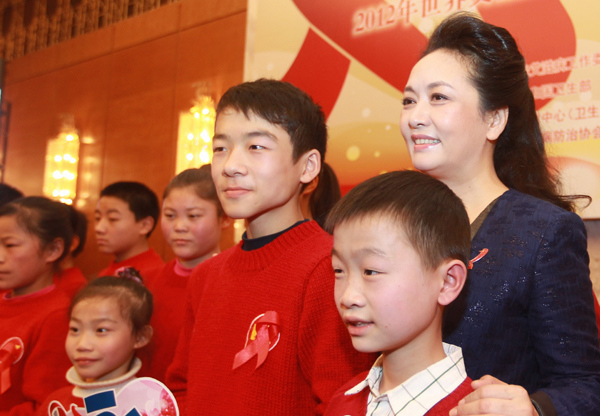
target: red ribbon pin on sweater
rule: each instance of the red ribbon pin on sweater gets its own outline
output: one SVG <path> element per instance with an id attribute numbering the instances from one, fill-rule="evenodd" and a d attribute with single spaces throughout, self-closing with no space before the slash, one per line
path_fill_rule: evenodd
<path id="1" fill-rule="evenodd" d="M 257 355 L 256 369 L 262 365 L 271 349 L 275 347 L 280 338 L 279 323 L 279 317 L 276 311 L 268 311 L 254 319 L 250 326 L 246 342 L 245 348 L 238 352 L 235 356 L 233 366 L 234 370 L 249 361 L 253 356 Z"/>
<path id="2" fill-rule="evenodd" d="M 23 355 L 24 351 L 24 346 L 22 340 L 17 337 L 11 337 L 4 342 L 0 348 L 0 396 L 11 387 L 10 374 L 10 367 L 15 363 L 19 361 Z"/>

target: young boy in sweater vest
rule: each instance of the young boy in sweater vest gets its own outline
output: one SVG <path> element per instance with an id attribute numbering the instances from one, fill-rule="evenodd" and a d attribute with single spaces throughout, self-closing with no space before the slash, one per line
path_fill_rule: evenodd
<path id="1" fill-rule="evenodd" d="M 323 112 L 305 93 L 288 83 L 265 79 L 238 85 L 228 90 L 218 103 L 213 146 L 212 176 L 225 213 L 232 218 L 246 220 L 247 228 L 242 240 L 238 245 L 198 265 L 190 277 L 186 315 L 174 360 L 167 373 L 167 384 L 175 394 L 183 415 L 309 415 L 322 414 L 333 392 L 353 375 L 370 367 L 376 356 L 356 352 L 338 316 L 333 300 L 334 275 L 331 266 L 332 238 L 313 221 L 304 220 L 298 200 L 302 189 L 318 175 L 326 148 L 327 132 Z"/>
<path id="2" fill-rule="evenodd" d="M 157 223 L 160 210 L 157 195 L 143 183 L 122 181 L 113 183 L 107 186 L 101 191 L 95 212 L 95 233 L 97 245 L 100 252 L 114 255 L 114 260 L 104 269 L 99 272 L 97 276 L 114 275 L 120 269 L 132 267 L 139 271 L 147 285 L 151 283 L 152 278 L 158 269 L 164 265 L 164 261 L 154 250 L 149 247 L 148 240 Z"/>
<path id="3" fill-rule="evenodd" d="M 467 377 L 460 347 L 442 343 L 442 318 L 444 307 L 457 297 L 465 283 L 467 258 L 470 247 L 470 230 L 468 216 L 460 199 L 444 184 L 424 174 L 414 171 L 401 171 L 380 175 L 355 187 L 333 208 L 326 222 L 326 229 L 334 234 L 332 260 L 335 276 L 335 300 L 339 313 L 351 336 L 354 347 L 361 352 L 382 352 L 371 370 L 358 375 L 337 391 L 327 408 L 326 415 L 337 416 L 387 415 L 406 416 L 447 416 L 463 397 L 472 391 L 471 380 Z"/>

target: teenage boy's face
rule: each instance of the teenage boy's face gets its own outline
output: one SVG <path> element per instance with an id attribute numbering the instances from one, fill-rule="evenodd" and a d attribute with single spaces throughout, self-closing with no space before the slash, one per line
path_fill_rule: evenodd
<path id="1" fill-rule="evenodd" d="M 391 354 L 401 348 L 416 352 L 428 347 L 432 337 L 440 332 L 440 322 L 433 319 L 442 312 L 438 309 L 438 296 L 443 285 L 443 277 L 438 279 L 439 271 L 430 271 L 421 264 L 421 259 L 395 223 L 384 217 L 368 217 L 343 222 L 335 227 L 332 260 L 335 276 L 335 299 L 338 310 L 348 330 L 355 348 L 361 352 L 381 352 Z"/>
<path id="2" fill-rule="evenodd" d="M 124 201 L 118 198 L 109 196 L 103 196 L 98 201 L 95 212 L 95 234 L 98 248 L 100 252 L 114 254 L 118 257 L 128 258 L 127 252 L 134 247 L 138 246 L 141 238 L 145 238 L 145 226 L 142 220 L 136 221 L 134 213 L 130 210 L 128 204 Z"/>
<path id="3" fill-rule="evenodd" d="M 249 220 L 249 233 L 254 230 L 254 235 L 249 235 L 252 239 L 283 230 L 302 218 L 298 200 L 302 182 L 310 181 L 313 177 L 305 178 L 303 174 L 308 156 L 304 155 L 294 164 L 292 156 L 292 144 L 290 136 L 284 129 L 252 114 L 247 118 L 244 114 L 231 108 L 227 108 L 217 116 L 213 146 L 212 176 L 223 208 L 227 215 L 233 218 Z"/>

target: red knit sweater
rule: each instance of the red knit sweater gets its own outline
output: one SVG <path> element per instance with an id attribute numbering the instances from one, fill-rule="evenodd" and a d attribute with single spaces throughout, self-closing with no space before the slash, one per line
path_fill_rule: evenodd
<path id="1" fill-rule="evenodd" d="M 140 272 L 146 286 L 150 285 L 152 278 L 156 273 L 157 269 L 162 268 L 165 264 L 161 257 L 152 249 L 146 251 L 123 261 L 117 262 L 113 260 L 108 267 L 102 270 L 98 274 L 98 276 L 110 276 L 114 275 L 115 271 L 123 267 L 133 267 Z"/>
<path id="2" fill-rule="evenodd" d="M 64 348 L 68 327 L 68 316 L 69 298 L 63 293 L 52 286 L 33 294 L 9 299 L 0 296 L 0 346 L 10 337 L 19 337 L 23 342 L 24 355 L 19 361 L 10 366 L 10 374 L 11 386 L 4 394 L 0 395 L 0 416 L 12 415 L 26 416 L 35 414 L 35 408 L 41 404 L 49 393 L 62 386 L 68 385 L 64 375 L 70 364 Z"/>
<path id="3" fill-rule="evenodd" d="M 333 297 L 334 279 L 330 256 L 333 240 L 313 220 L 295 227 L 262 248 L 248 252 L 243 251 L 240 244 L 201 264 L 194 270 L 189 283 L 186 317 L 174 361 L 167 374 L 167 384 L 175 394 L 184 415 L 311 415 L 323 413 L 327 402 L 335 390 L 353 375 L 369 368 L 377 357 L 356 352 L 336 310 Z M 235 355 L 244 348 L 251 324 L 255 318 L 268 311 L 275 311 L 279 318 L 279 339 L 275 346 L 276 337 L 271 337 L 272 347 L 263 364 L 258 369 L 256 355 L 236 369 L 232 369 Z"/>
<path id="4" fill-rule="evenodd" d="M 186 290 L 191 269 L 186 269 L 180 266 L 176 269 L 176 260 L 172 260 L 164 266 L 160 272 L 152 279 L 152 283 L 149 288 L 153 295 L 154 308 L 151 323 L 154 331 L 151 343 L 138 354 L 144 363 L 139 374 L 140 377 L 152 377 L 164 383 L 166 371 L 173 359 L 180 331 L 183 324 L 185 308 Z"/>
<path id="5" fill-rule="evenodd" d="M 70 386 L 64 387 L 55 391 L 48 396 L 45 401 L 38 409 L 35 416 L 48 416 L 49 412 L 50 403 L 53 401 L 59 402 L 63 407 L 66 411 L 70 411 L 71 405 L 75 405 L 75 407 L 85 407 L 84 403 L 83 398 L 79 397 L 75 397 L 73 394 L 73 387 L 71 384 Z"/>
<path id="6" fill-rule="evenodd" d="M 362 416 L 366 415 L 368 398 L 370 391 L 368 387 L 358 393 L 346 396 L 344 393 L 356 385 L 367 377 L 368 371 L 355 377 L 339 389 L 332 398 L 326 411 L 325 416 Z M 424 416 L 448 416 L 450 410 L 457 406 L 460 400 L 473 391 L 471 384 L 472 380 L 467 377 L 456 389 L 443 399 L 432 407 Z"/>

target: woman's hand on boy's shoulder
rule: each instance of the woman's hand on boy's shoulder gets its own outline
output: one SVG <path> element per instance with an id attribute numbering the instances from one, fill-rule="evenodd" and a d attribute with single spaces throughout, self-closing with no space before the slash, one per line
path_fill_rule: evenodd
<path id="1" fill-rule="evenodd" d="M 474 391 L 461 400 L 458 406 L 450 411 L 450 416 L 482 415 L 489 416 L 539 416 L 539 415 L 532 403 L 526 390 L 520 386 L 507 384 L 489 375 L 485 375 L 481 379 L 473 381 L 472 386 Z"/>

